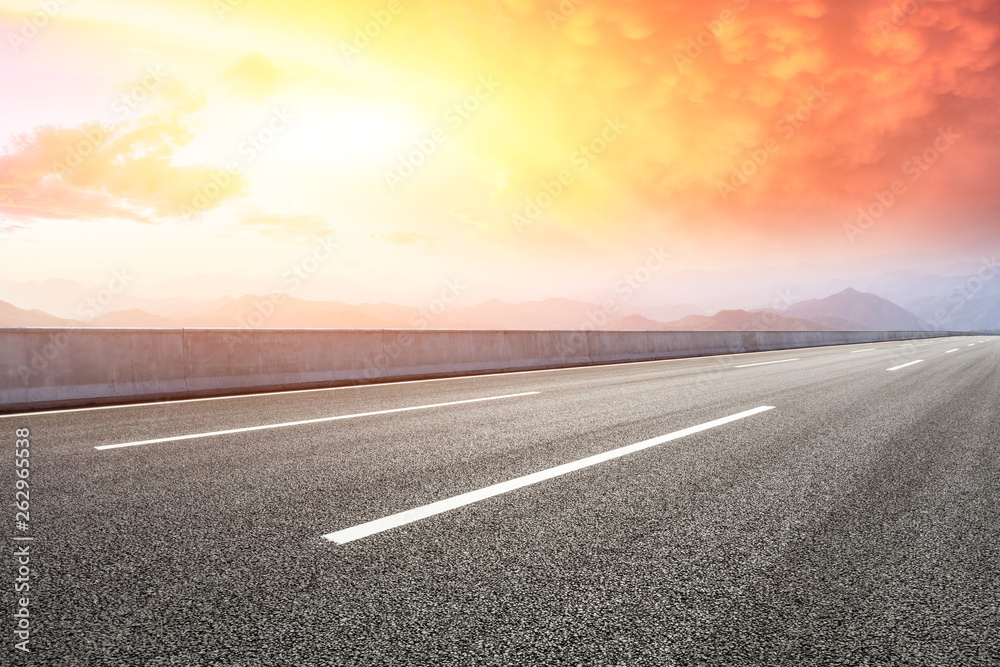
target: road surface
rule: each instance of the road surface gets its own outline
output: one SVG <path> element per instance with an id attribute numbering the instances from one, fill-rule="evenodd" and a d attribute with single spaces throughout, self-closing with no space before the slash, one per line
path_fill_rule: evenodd
<path id="1" fill-rule="evenodd" d="M 126 406 L 0 416 L 10 452 L 17 427 L 31 431 L 31 655 L 10 654 L 21 665 L 552 665 L 837 664 L 984 665 L 1000 663 L 1000 338 L 970 337 L 829 347 Z M 13 471 L 0 480 L 5 497 L 13 498 Z"/>

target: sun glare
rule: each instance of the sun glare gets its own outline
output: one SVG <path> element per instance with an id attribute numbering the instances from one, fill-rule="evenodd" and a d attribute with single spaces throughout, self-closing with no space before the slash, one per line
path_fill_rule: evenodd
<path id="1" fill-rule="evenodd" d="M 354 101 L 314 105 L 302 111 L 300 119 L 289 129 L 278 150 L 287 158 L 304 164 L 347 167 L 356 169 L 360 163 L 375 165 L 387 162 L 406 149 L 407 145 L 420 133 L 421 128 L 413 113 L 406 107 L 383 105 Z"/>

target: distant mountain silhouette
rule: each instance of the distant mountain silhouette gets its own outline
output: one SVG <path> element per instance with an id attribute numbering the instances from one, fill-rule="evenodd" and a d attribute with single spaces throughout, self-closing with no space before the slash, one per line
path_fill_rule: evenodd
<path id="1" fill-rule="evenodd" d="M 602 328 L 629 330 L 766 330 L 803 331 L 836 330 L 921 330 L 927 327 L 916 315 L 879 296 L 849 288 L 829 297 L 800 302 L 783 311 L 765 310 L 748 311 L 742 310 L 723 310 L 711 316 L 691 315 L 672 322 L 661 323 L 639 316 L 631 316 L 616 320 Z"/>
<path id="2" fill-rule="evenodd" d="M 770 311 L 722 310 L 697 326 L 697 330 L 747 330 L 770 331 L 814 331 L 826 329 L 821 324 L 801 318 L 781 316 Z"/>
<path id="3" fill-rule="evenodd" d="M 194 300 L 183 298 L 155 299 L 138 299 L 132 302 L 126 297 L 122 299 L 128 304 L 122 309 L 140 309 L 155 315 L 176 320 L 182 320 L 212 313 L 222 308 L 235 300 L 229 296 L 211 300 Z"/>
<path id="4" fill-rule="evenodd" d="M 706 315 L 690 315 L 664 325 L 668 328 L 683 330 L 698 330 L 713 317 Z"/>
<path id="5" fill-rule="evenodd" d="M 518 303 L 510 303 L 494 300 L 472 306 L 450 308 L 432 322 L 434 327 L 464 329 L 578 329 L 589 323 L 593 326 L 600 323 L 600 317 L 608 317 L 599 306 L 591 303 L 562 298 L 552 298 L 539 301 L 530 301 Z"/>
<path id="6" fill-rule="evenodd" d="M 949 278 L 937 294 L 926 296 L 907 303 L 907 308 L 923 319 L 931 329 L 956 330 L 1000 330 L 1000 278 L 995 276 L 988 281 L 974 275 Z"/>
<path id="7" fill-rule="evenodd" d="M 626 303 L 621 310 L 628 315 L 636 314 L 655 322 L 672 322 L 693 315 L 709 316 L 709 312 L 695 305 L 686 304 L 644 305 L 631 307 Z"/>
<path id="8" fill-rule="evenodd" d="M 670 328 L 668 324 L 663 322 L 659 322 L 640 315 L 630 315 L 612 321 L 600 328 L 604 330 L 619 331 L 645 331 L 666 330 Z"/>
<path id="9" fill-rule="evenodd" d="M 513 303 L 495 300 L 471 306 L 460 306 L 434 301 L 422 308 L 383 303 L 358 305 L 334 301 L 310 301 L 288 297 L 246 295 L 237 299 L 224 298 L 213 301 L 163 300 L 154 302 L 155 313 L 138 307 L 106 312 L 86 322 L 58 318 L 40 310 L 25 310 L 0 300 L 0 326 L 90 326 L 168 328 L 186 327 L 239 328 L 320 328 L 535 329 L 577 330 L 596 327 L 607 330 L 777 330 L 800 331 L 833 330 L 921 330 L 933 328 L 914 314 L 877 295 L 847 289 L 829 297 L 800 302 L 784 310 L 723 310 L 711 315 L 692 314 L 666 323 L 637 313 L 617 317 L 596 304 L 562 298 Z M 993 294 L 999 283 L 966 300 L 950 299 L 948 320 L 938 329 L 1000 329 L 1000 300 Z M 930 297 L 923 308 L 941 306 L 940 297 Z M 675 306 L 663 306 L 658 312 L 669 312 Z"/>
<path id="10" fill-rule="evenodd" d="M 181 320 L 181 325 L 189 327 L 256 328 L 391 328 L 393 317 L 385 319 L 368 314 L 365 306 L 356 306 L 339 302 L 306 301 L 286 296 L 282 297 L 247 295 L 227 303 L 213 312 L 199 314 Z M 401 315 L 408 309 L 396 306 Z"/>
<path id="11" fill-rule="evenodd" d="M 102 327 L 130 327 L 153 328 L 176 328 L 178 324 L 176 320 L 147 312 L 139 309 L 130 309 L 113 311 L 99 315 L 86 322 L 85 326 Z"/>
<path id="12" fill-rule="evenodd" d="M 925 328 L 919 317 L 899 306 L 874 294 L 859 292 L 851 287 L 829 297 L 799 302 L 780 312 L 781 316 L 812 321 L 829 330 L 882 330 L 889 331 L 898 330 L 913 331 Z"/>
<path id="13" fill-rule="evenodd" d="M 24 310 L 4 301 L 0 301 L 0 326 L 9 327 L 62 327 L 75 325 L 73 321 L 60 318 L 50 315 L 40 310 Z"/>
<path id="14" fill-rule="evenodd" d="M 785 317 L 769 311 L 723 310 L 709 317 L 694 315 L 673 322 L 661 324 L 657 329 L 664 330 L 712 331 L 809 331 L 824 330 L 823 326 L 818 323 L 798 318 Z"/>
<path id="15" fill-rule="evenodd" d="M 768 311 L 723 310 L 711 316 L 692 315 L 672 322 L 657 322 L 641 316 L 634 315 L 616 320 L 601 328 L 607 330 L 662 330 L 685 331 L 809 331 L 824 330 L 823 326 L 817 323 L 795 318 L 787 318 Z"/>

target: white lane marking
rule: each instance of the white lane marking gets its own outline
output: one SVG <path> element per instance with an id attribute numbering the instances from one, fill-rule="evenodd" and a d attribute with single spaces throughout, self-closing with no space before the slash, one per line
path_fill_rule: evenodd
<path id="1" fill-rule="evenodd" d="M 889 371 L 893 371 L 908 367 L 917 364 L 921 363 L 925 360 L 917 360 L 912 362 L 906 363 L 892 368 L 886 369 Z"/>
<path id="2" fill-rule="evenodd" d="M 850 354 L 862 353 L 864 352 L 875 351 L 878 349 L 876 348 L 870 348 L 866 349 L 858 350 L 850 352 Z"/>
<path id="3" fill-rule="evenodd" d="M 189 403 L 280 395 L 332 391 L 347 389 L 381 386 L 378 382 L 373 384 L 355 385 L 308 389 L 292 390 L 218 396 L 184 399 L 176 399 L 125 404 L 49 410 L 7 414 L 0 415 L 0 419 L 14 417 L 25 417 L 55 414 L 131 408 L 151 406 Z"/>
<path id="4" fill-rule="evenodd" d="M 785 359 L 781 360 L 748 364 L 734 366 L 734 368 L 743 368 L 766 365 L 783 363 L 801 360 L 797 358 L 793 359 Z"/>
<path id="5" fill-rule="evenodd" d="M 971 343 L 971 344 L 966 345 L 969 347 L 976 345 L 975 344 L 975 343 Z"/>
<path id="6" fill-rule="evenodd" d="M 959 348 L 954 348 L 956 349 L 952 349 L 945 352 L 945 354 L 948 354 L 959 351 L 961 349 Z"/>
<path id="7" fill-rule="evenodd" d="M 495 496 L 633 453 L 774 409 L 774 406 L 763 406 L 754 409 L 623 447 L 483 488 L 352 527 L 324 535 L 325 540 L 343 544 L 411 523 Z"/>
<path id="8" fill-rule="evenodd" d="M 204 433 L 191 434 L 109 445 L 95 446 L 95 450 L 105 450 L 143 445 L 178 441 L 215 436 L 288 427 L 387 414 L 490 401 L 538 394 L 541 392 L 526 392 L 515 394 L 472 399 L 376 411 L 303 420 L 298 421 L 238 428 Z"/>
<path id="9" fill-rule="evenodd" d="M 358 389 L 363 389 L 422 383 L 440 382 L 541 373 L 559 372 L 611 367 L 689 361 L 697 361 L 716 356 L 732 356 L 730 355 L 709 355 L 705 357 L 680 357 L 642 361 L 584 365 L 556 368 L 474 374 L 416 380 L 376 382 L 372 383 L 308 389 L 288 390 L 183 399 L 176 399 L 115 405 L 98 406 L 0 414 L 0 419 L 16 417 L 28 417 L 55 414 L 117 409 L 199 402 L 250 398 L 288 394 L 312 393 Z M 769 351 L 740 354 L 763 354 Z M 804 349 L 821 349 L 828 346 L 819 346 L 819 348 L 801 348 Z"/>

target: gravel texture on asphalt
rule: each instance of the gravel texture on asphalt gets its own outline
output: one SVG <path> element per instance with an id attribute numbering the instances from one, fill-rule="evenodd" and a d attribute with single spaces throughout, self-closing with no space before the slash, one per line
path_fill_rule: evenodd
<path id="1" fill-rule="evenodd" d="M 972 337 L 762 353 L 337 389 L 327 391 L 0 418 L 9 452 L 19 426 L 32 429 L 33 629 L 30 657 L 3 647 L 15 665 L 609 665 L 1000 665 L 1000 339 Z M 344 545 L 324 541 L 323 534 L 763 405 L 776 409 Z M 97 445 L 530 391 L 539 395 L 105 451 Z M 0 476 L 3 497 L 13 498 L 13 472 Z M 800 361 L 744 368 L 735 365 L 792 357 Z M 4 609 L 14 608 L 12 586 L 4 584 Z M 925 362 L 896 371 L 885 370 L 918 358 Z M 14 580 L 14 561 L 6 557 L 3 571 Z"/>

